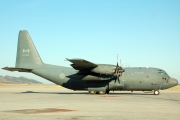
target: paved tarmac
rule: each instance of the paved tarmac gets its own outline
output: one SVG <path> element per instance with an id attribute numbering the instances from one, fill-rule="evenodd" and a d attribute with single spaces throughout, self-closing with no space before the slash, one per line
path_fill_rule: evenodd
<path id="1" fill-rule="evenodd" d="M 161 94 L 156 96 L 151 93 L 136 92 L 124 91 L 112 92 L 108 95 L 90 95 L 85 91 L 74 91 L 66 89 L 62 87 L 55 86 L 49 85 L 43 85 L 35 86 L 31 85 L 27 86 L 19 86 L 0 86 L 0 120 L 62 120 L 109 120 L 113 119 L 122 120 L 133 120 L 131 119 L 140 120 L 180 120 L 180 90 L 165 90 L 161 91 Z"/>

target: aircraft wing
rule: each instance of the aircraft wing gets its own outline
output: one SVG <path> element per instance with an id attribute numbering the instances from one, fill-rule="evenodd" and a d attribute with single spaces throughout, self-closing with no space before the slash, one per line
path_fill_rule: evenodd
<path id="1" fill-rule="evenodd" d="M 98 65 L 83 59 L 69 59 L 65 58 L 72 63 L 74 64 L 71 64 L 72 67 L 77 70 L 90 69 L 92 69 L 98 66 Z"/>

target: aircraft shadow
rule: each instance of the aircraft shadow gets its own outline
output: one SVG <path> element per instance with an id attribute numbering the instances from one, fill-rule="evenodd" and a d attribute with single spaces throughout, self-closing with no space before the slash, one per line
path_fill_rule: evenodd
<path id="1" fill-rule="evenodd" d="M 108 94 L 117 95 L 155 95 L 152 93 L 110 93 Z"/>
<path id="2" fill-rule="evenodd" d="M 20 94 L 90 94 L 87 92 L 39 92 L 31 91 L 28 91 L 19 93 Z"/>
<path id="3" fill-rule="evenodd" d="M 90 95 L 89 92 L 42 92 L 28 91 L 24 91 L 26 92 L 17 93 L 20 94 L 78 94 L 76 95 L 81 94 Z M 155 94 L 149 93 L 121 93 L 111 92 L 108 94 L 109 96 L 114 95 L 153 95 Z M 102 94 L 94 94 L 96 95 L 100 95 Z M 103 94 L 103 95 L 107 95 L 107 94 Z"/>

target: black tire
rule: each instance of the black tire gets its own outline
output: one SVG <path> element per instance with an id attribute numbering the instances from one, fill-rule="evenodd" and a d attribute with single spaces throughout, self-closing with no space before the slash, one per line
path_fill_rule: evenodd
<path id="1" fill-rule="evenodd" d="M 89 94 L 96 94 L 98 92 L 94 91 L 89 91 Z"/>
<path id="2" fill-rule="evenodd" d="M 110 91 L 108 90 L 106 90 L 106 94 L 109 94 Z"/>
<path id="3" fill-rule="evenodd" d="M 159 95 L 160 94 L 159 90 L 154 90 L 154 95 Z"/>
<path id="4" fill-rule="evenodd" d="M 98 93 L 102 95 L 105 94 L 105 91 L 99 91 Z"/>

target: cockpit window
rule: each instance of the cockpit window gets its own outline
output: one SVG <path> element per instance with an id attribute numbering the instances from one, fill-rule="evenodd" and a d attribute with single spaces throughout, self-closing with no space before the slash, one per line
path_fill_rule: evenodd
<path id="1" fill-rule="evenodd" d="M 158 74 L 160 75 L 164 75 L 163 71 L 162 70 L 158 70 Z"/>
<path id="2" fill-rule="evenodd" d="M 164 75 L 164 73 L 162 72 L 158 72 L 159 75 Z"/>
<path id="3" fill-rule="evenodd" d="M 168 78 L 170 78 L 168 74 L 163 70 L 158 70 L 158 74 L 165 77 L 166 76 Z"/>

